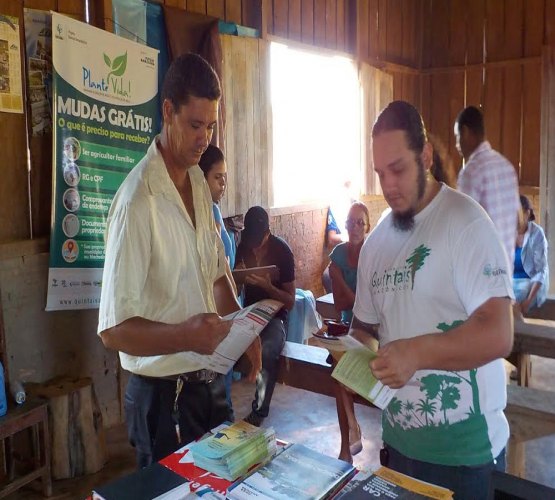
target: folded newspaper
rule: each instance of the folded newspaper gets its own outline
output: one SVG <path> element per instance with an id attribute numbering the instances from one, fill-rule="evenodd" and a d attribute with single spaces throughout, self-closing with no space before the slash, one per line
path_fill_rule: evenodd
<path id="1" fill-rule="evenodd" d="M 283 306 L 281 302 L 271 299 L 264 299 L 224 317 L 224 319 L 232 319 L 233 323 L 228 334 L 211 355 L 204 355 L 193 352 L 184 353 L 193 362 L 204 368 L 212 370 L 222 374 L 226 374 L 273 317 Z"/>

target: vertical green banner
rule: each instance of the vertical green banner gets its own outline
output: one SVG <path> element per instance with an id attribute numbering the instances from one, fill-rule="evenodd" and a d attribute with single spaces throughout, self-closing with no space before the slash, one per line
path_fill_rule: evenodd
<path id="1" fill-rule="evenodd" d="M 53 201 L 47 310 L 59 310 L 97 308 L 100 300 L 104 259 L 104 235 L 107 217 L 111 202 L 119 186 L 129 172 L 145 154 L 157 131 L 157 51 L 56 13 L 52 13 L 53 102 Z"/>

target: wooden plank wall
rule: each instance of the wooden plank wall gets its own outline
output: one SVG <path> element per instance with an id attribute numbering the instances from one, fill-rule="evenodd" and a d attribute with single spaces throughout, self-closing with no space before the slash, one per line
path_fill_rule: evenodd
<path id="1" fill-rule="evenodd" d="M 360 59 L 389 71 L 393 78 L 393 98 L 407 100 L 420 107 L 430 129 L 443 140 L 456 164 L 460 161 L 454 145 L 452 124 L 463 105 L 476 104 L 484 106 L 490 142 L 511 160 L 519 170 L 521 185 L 539 186 L 540 91 L 541 45 L 554 42 L 555 32 L 549 21 L 555 18 L 553 2 L 542 0 L 233 0 L 164 0 L 166 4 L 219 17 L 225 20 L 262 29 L 262 4 L 268 11 L 266 31 L 275 35 L 309 44 L 357 54 Z M 3 159 L 9 164 L 0 187 L 0 211 L 12 214 L 0 226 L 0 242 L 27 238 L 31 235 L 30 218 L 34 236 L 47 236 L 50 228 L 51 172 L 51 136 L 31 138 L 31 213 L 27 199 L 27 160 L 24 116 L 4 114 L 0 124 L 0 135 L 10 137 Z M 84 20 L 86 0 L 0 0 L 2 13 L 21 16 L 22 6 L 46 10 L 53 9 Z M 93 21 L 99 22 L 110 18 L 111 0 L 94 0 L 89 3 Z M 242 208 L 242 202 L 229 199 L 228 214 L 234 213 L 234 204 Z M 264 204 L 266 193 L 259 197 Z"/>
<path id="2" fill-rule="evenodd" d="M 3 153 L 0 162 L 2 173 L 2 182 L 0 182 L 0 212 L 3 216 L 0 226 L 0 242 L 30 238 L 32 230 L 30 220 L 32 220 L 33 236 L 47 235 L 50 228 L 51 183 L 51 152 L 52 134 L 47 134 L 40 137 L 31 137 L 29 143 L 31 155 L 31 170 L 29 175 L 27 164 L 27 143 L 25 115 L 2 113 L 0 124 L 0 135 L 3 139 Z M 82 20 L 85 16 L 85 0 L 12 0 L 0 0 L 0 13 L 19 17 L 21 35 L 23 40 L 22 20 L 23 16 L 23 7 L 44 10 L 55 10 Z M 31 202 L 29 205 L 29 196 L 28 183 L 30 183 Z M 22 66 L 25 61 L 22 56 Z"/>
<path id="3" fill-rule="evenodd" d="M 269 117 L 269 105 L 267 69 L 267 42 L 259 39 L 222 35 L 223 67 L 223 84 L 226 106 L 226 140 L 225 147 L 228 170 L 228 190 L 221 203 L 222 214 L 226 216 L 245 213 L 251 205 L 270 207 L 271 162 L 268 145 L 272 135 Z"/>
<path id="4" fill-rule="evenodd" d="M 485 115 L 487 136 L 493 147 L 506 156 L 517 169 L 521 186 L 539 186 L 541 82 L 541 52 L 543 43 L 550 43 L 554 40 L 549 23 L 553 18 L 551 3 L 543 0 L 423 0 L 422 30 L 425 35 L 422 54 L 421 105 L 424 117 L 430 129 L 448 145 L 449 152 L 456 165 L 460 165 L 460 158 L 455 149 L 453 124 L 459 111 L 468 105 L 482 106 Z"/>
<path id="5" fill-rule="evenodd" d="M 422 39 L 421 20 L 423 0 L 357 0 L 355 13 L 357 37 L 356 54 L 360 60 L 382 69 L 391 74 L 393 79 L 393 99 L 401 99 L 410 102 L 416 106 L 420 107 L 420 84 L 421 78 L 419 69 Z"/>

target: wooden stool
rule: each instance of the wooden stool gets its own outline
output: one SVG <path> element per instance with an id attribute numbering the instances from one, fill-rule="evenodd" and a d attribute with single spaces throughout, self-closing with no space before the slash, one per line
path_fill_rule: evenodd
<path id="1" fill-rule="evenodd" d="M 32 399 L 19 406 L 10 406 L 6 415 L 0 418 L 0 439 L 2 443 L 2 450 L 7 470 L 8 482 L 0 485 L 0 499 L 36 479 L 41 479 L 43 496 L 51 496 L 52 492 L 50 461 L 50 449 L 47 404 L 44 400 Z M 15 461 L 12 448 L 12 439 L 15 434 L 26 429 L 32 430 L 33 463 L 35 467 L 32 471 L 20 477 L 15 477 Z"/>
<path id="2" fill-rule="evenodd" d="M 77 378 L 59 377 L 41 384 L 26 384 L 26 388 L 30 394 L 42 397 L 47 399 L 49 408 L 52 452 L 52 475 L 54 479 L 64 479 L 97 472 L 105 465 L 105 438 L 101 414 L 90 378 Z"/>

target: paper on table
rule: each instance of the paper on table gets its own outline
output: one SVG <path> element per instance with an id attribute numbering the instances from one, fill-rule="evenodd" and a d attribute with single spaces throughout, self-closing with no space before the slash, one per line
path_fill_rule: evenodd
<path id="1" fill-rule="evenodd" d="M 376 353 L 367 347 L 363 347 L 349 350 L 343 355 L 332 373 L 332 377 L 381 409 L 385 409 L 395 394 L 397 390 L 384 385 L 373 375 L 369 365 L 372 360 L 376 358 Z"/>
<path id="2" fill-rule="evenodd" d="M 356 349 L 367 348 L 364 344 L 359 341 L 354 337 L 350 335 L 333 336 L 326 334 L 321 334 L 313 333 L 313 340 L 312 344 L 321 347 L 340 352 Z"/>
<path id="3" fill-rule="evenodd" d="M 184 353 L 191 361 L 198 364 L 204 368 L 212 370 L 225 375 L 234 365 L 237 361 L 276 313 L 284 306 L 281 302 L 271 299 L 265 299 L 224 317 L 224 319 L 234 319 L 229 333 L 217 347 L 213 354 L 209 355 L 203 355 L 193 352 Z"/>

